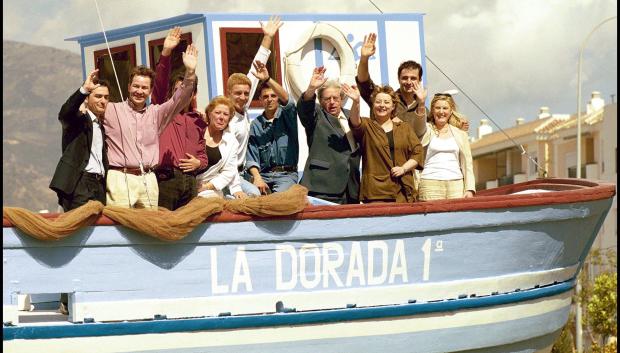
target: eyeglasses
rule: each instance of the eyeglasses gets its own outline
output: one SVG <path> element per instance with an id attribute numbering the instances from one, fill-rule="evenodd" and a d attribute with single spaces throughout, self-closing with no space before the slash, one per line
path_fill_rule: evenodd
<path id="1" fill-rule="evenodd" d="M 441 97 L 452 97 L 451 94 L 447 93 L 436 93 L 435 96 L 438 97 L 436 96 Z"/>

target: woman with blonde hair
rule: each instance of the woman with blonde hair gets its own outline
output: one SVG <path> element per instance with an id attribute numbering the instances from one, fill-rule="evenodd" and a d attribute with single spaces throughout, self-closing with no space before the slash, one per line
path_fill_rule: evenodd
<path id="1" fill-rule="evenodd" d="M 237 159 L 236 154 L 238 147 L 238 142 L 233 132 L 230 131 L 229 126 L 230 119 L 234 116 L 235 112 L 234 104 L 230 98 L 223 96 L 218 96 L 210 101 L 206 109 L 206 115 L 205 120 L 208 125 L 205 131 L 205 148 L 208 159 L 208 166 L 206 170 L 197 176 L 198 192 L 198 196 L 203 197 L 224 197 L 223 189 L 228 187 L 231 193 L 237 198 L 247 197 L 242 191 L 240 183 L 241 182 L 237 168 Z"/>
<path id="2" fill-rule="evenodd" d="M 473 164 L 468 134 L 459 128 L 462 124 L 461 115 L 456 112 L 456 105 L 451 95 L 446 93 L 438 93 L 432 98 L 430 109 L 431 121 L 427 123 L 427 128 L 421 141 L 426 150 L 426 156 L 423 170 L 420 174 L 419 199 L 423 201 L 442 199 L 464 198 L 473 197 L 475 190 L 475 180 L 473 172 Z"/>
<path id="3" fill-rule="evenodd" d="M 372 118 L 359 118 L 359 104 L 360 92 L 356 87 L 343 84 L 343 92 L 353 100 L 350 121 L 354 136 L 361 146 L 362 160 L 362 171 L 360 199 L 363 203 L 382 202 L 415 202 L 417 195 L 414 180 L 413 170 L 423 163 L 423 148 L 411 126 L 407 123 L 399 121 L 393 121 L 399 99 L 394 90 L 389 86 L 375 86 L 370 98 L 372 113 Z"/>

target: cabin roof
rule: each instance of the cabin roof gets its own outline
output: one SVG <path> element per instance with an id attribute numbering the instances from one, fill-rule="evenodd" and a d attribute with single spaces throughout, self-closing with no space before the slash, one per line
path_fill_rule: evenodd
<path id="1" fill-rule="evenodd" d="M 108 41 L 125 38 L 130 35 L 136 35 L 164 30 L 179 25 L 188 25 L 200 22 L 205 18 L 205 14 L 186 14 L 164 19 L 121 28 L 118 29 L 106 30 L 106 34 Z M 98 43 L 104 41 L 104 37 L 102 32 L 99 32 L 68 38 L 64 41 L 76 41 L 81 44 Z"/>
<path id="2" fill-rule="evenodd" d="M 106 30 L 106 34 L 108 41 L 123 39 L 129 37 L 144 34 L 166 30 L 175 26 L 184 26 L 202 22 L 206 20 L 241 21 L 254 20 L 261 19 L 268 20 L 271 14 L 251 13 L 240 14 L 228 13 L 189 13 L 186 14 L 116 29 Z M 318 13 L 314 14 L 280 14 L 281 20 L 314 21 L 322 20 L 341 21 L 364 21 L 380 19 L 394 21 L 406 21 L 417 20 L 422 21 L 424 13 L 393 13 L 371 14 L 339 14 Z M 65 41 L 76 41 L 82 45 L 86 45 L 97 44 L 105 41 L 102 31 L 101 32 L 66 38 Z"/>

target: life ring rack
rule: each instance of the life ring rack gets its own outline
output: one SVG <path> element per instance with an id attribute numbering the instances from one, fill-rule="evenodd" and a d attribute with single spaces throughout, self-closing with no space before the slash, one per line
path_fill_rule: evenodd
<path id="1" fill-rule="evenodd" d="M 306 88 L 301 86 L 302 82 L 302 77 L 307 76 L 309 72 L 308 68 L 303 68 L 301 64 L 302 58 L 302 50 L 306 44 L 310 41 L 318 38 L 328 40 L 334 47 L 337 52 L 340 59 L 340 75 L 339 82 L 343 83 L 354 84 L 357 69 L 353 49 L 343 33 L 336 27 L 330 24 L 321 22 L 317 22 L 301 36 L 298 43 L 293 50 L 286 52 L 284 59 L 285 63 L 286 80 L 287 80 L 289 89 L 295 98 L 299 98 Z"/>

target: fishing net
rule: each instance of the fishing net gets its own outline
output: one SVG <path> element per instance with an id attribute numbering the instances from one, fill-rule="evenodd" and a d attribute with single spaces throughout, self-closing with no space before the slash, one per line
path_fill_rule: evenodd
<path id="1" fill-rule="evenodd" d="M 287 191 L 254 198 L 227 200 L 219 198 L 195 198 L 186 205 L 174 211 L 161 208 L 155 211 L 150 209 L 131 209 L 114 206 L 104 206 L 99 202 L 93 200 L 78 208 L 62 214 L 55 218 L 46 218 L 41 215 L 22 208 L 12 207 L 3 207 L 3 214 L 12 224 L 23 232 L 37 239 L 46 241 L 53 240 L 59 240 L 72 234 L 81 228 L 95 223 L 101 213 L 119 224 L 164 241 L 177 241 L 187 236 L 194 228 L 208 217 L 226 210 L 231 212 L 263 217 L 291 215 L 302 211 L 307 204 L 307 189 L 299 185 L 294 185 Z"/>

